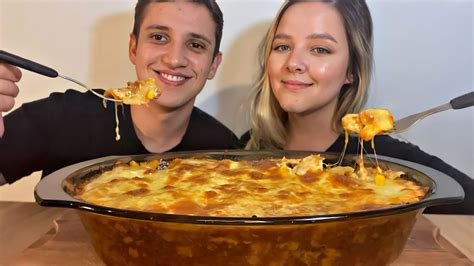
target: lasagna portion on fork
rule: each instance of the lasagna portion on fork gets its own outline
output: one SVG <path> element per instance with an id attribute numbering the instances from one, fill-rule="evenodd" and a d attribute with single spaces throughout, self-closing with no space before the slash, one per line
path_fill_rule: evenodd
<path id="1" fill-rule="evenodd" d="M 389 111 L 385 109 L 367 109 L 357 114 L 346 114 L 342 119 L 342 123 L 344 130 L 352 132 L 358 134 L 362 140 L 367 141 L 371 140 L 377 135 L 388 131 L 392 129 L 394 124 L 394 120 L 393 117 Z"/>
<path id="2" fill-rule="evenodd" d="M 127 87 L 119 88 L 110 88 L 105 91 L 104 96 L 113 98 L 121 101 L 125 104 L 136 105 L 146 104 L 151 100 L 156 98 L 160 96 L 161 92 L 157 87 L 153 78 L 149 78 L 148 80 L 131 82 L 127 82 Z"/>

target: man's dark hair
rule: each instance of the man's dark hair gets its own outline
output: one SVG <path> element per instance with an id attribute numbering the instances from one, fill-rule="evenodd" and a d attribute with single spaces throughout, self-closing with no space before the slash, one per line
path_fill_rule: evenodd
<path id="1" fill-rule="evenodd" d="M 194 3 L 205 6 L 211 14 L 212 18 L 216 25 L 215 38 L 216 42 L 213 55 L 215 56 L 218 54 L 222 37 L 223 25 L 223 15 L 221 10 L 215 0 L 189 0 L 189 2 Z M 171 2 L 176 2 L 173 0 L 138 0 L 135 8 L 134 25 L 133 30 L 133 34 L 137 40 L 140 32 L 140 27 L 143 21 L 144 15 L 146 8 L 150 3 Z"/>

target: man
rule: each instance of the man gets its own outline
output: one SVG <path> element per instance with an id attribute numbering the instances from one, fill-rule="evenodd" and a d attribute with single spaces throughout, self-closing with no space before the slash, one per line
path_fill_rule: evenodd
<path id="1" fill-rule="evenodd" d="M 222 14 L 217 4 L 212 0 L 191 1 L 179 0 L 172 2 L 157 0 L 139 0 L 136 6 L 134 28 L 129 40 L 129 59 L 135 66 L 138 80 L 154 78 L 162 93 L 160 97 L 146 105 L 125 106 L 118 110 L 118 122 L 120 129 L 121 141 L 115 141 L 115 112 L 113 103 L 109 102 L 107 108 L 102 107 L 102 100 L 88 92 L 84 93 L 72 90 L 61 93 L 53 93 L 48 98 L 26 104 L 6 116 L 0 126 L 0 171 L 3 175 L 3 182 L 12 183 L 34 171 L 43 170 L 43 176 L 63 167 L 77 162 L 109 155 L 122 155 L 184 150 L 211 149 L 222 149 L 236 147 L 236 139 L 233 133 L 215 119 L 194 106 L 195 98 L 204 86 L 207 80 L 213 78 L 220 64 L 222 55 L 219 51 L 223 22 Z M 0 111 L 7 111 L 12 108 L 14 99 L 19 90 L 16 84 L 21 78 L 21 72 L 16 68 L 0 62 Z"/>

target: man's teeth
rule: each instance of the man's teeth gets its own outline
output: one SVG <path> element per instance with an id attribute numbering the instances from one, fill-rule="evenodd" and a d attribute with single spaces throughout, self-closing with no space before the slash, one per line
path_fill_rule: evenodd
<path id="1" fill-rule="evenodd" d="M 159 73 L 161 74 L 161 76 L 170 81 L 181 81 L 185 79 L 184 77 L 180 76 L 176 76 L 163 73 Z"/>

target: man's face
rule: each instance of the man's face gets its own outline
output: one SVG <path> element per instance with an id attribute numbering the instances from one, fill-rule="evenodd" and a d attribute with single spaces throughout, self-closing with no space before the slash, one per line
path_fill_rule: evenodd
<path id="1" fill-rule="evenodd" d="M 131 33 L 129 51 L 130 60 L 135 66 L 138 79 L 143 80 L 154 78 L 158 87 L 162 92 L 161 96 L 155 101 L 162 107 L 172 110 L 188 105 L 193 105 L 195 98 L 204 86 L 207 80 L 213 78 L 221 61 L 221 53 L 214 57 L 213 53 L 216 41 L 215 36 L 216 26 L 209 11 L 204 6 L 189 2 L 179 2 L 150 3 L 145 12 L 137 40 Z"/>

